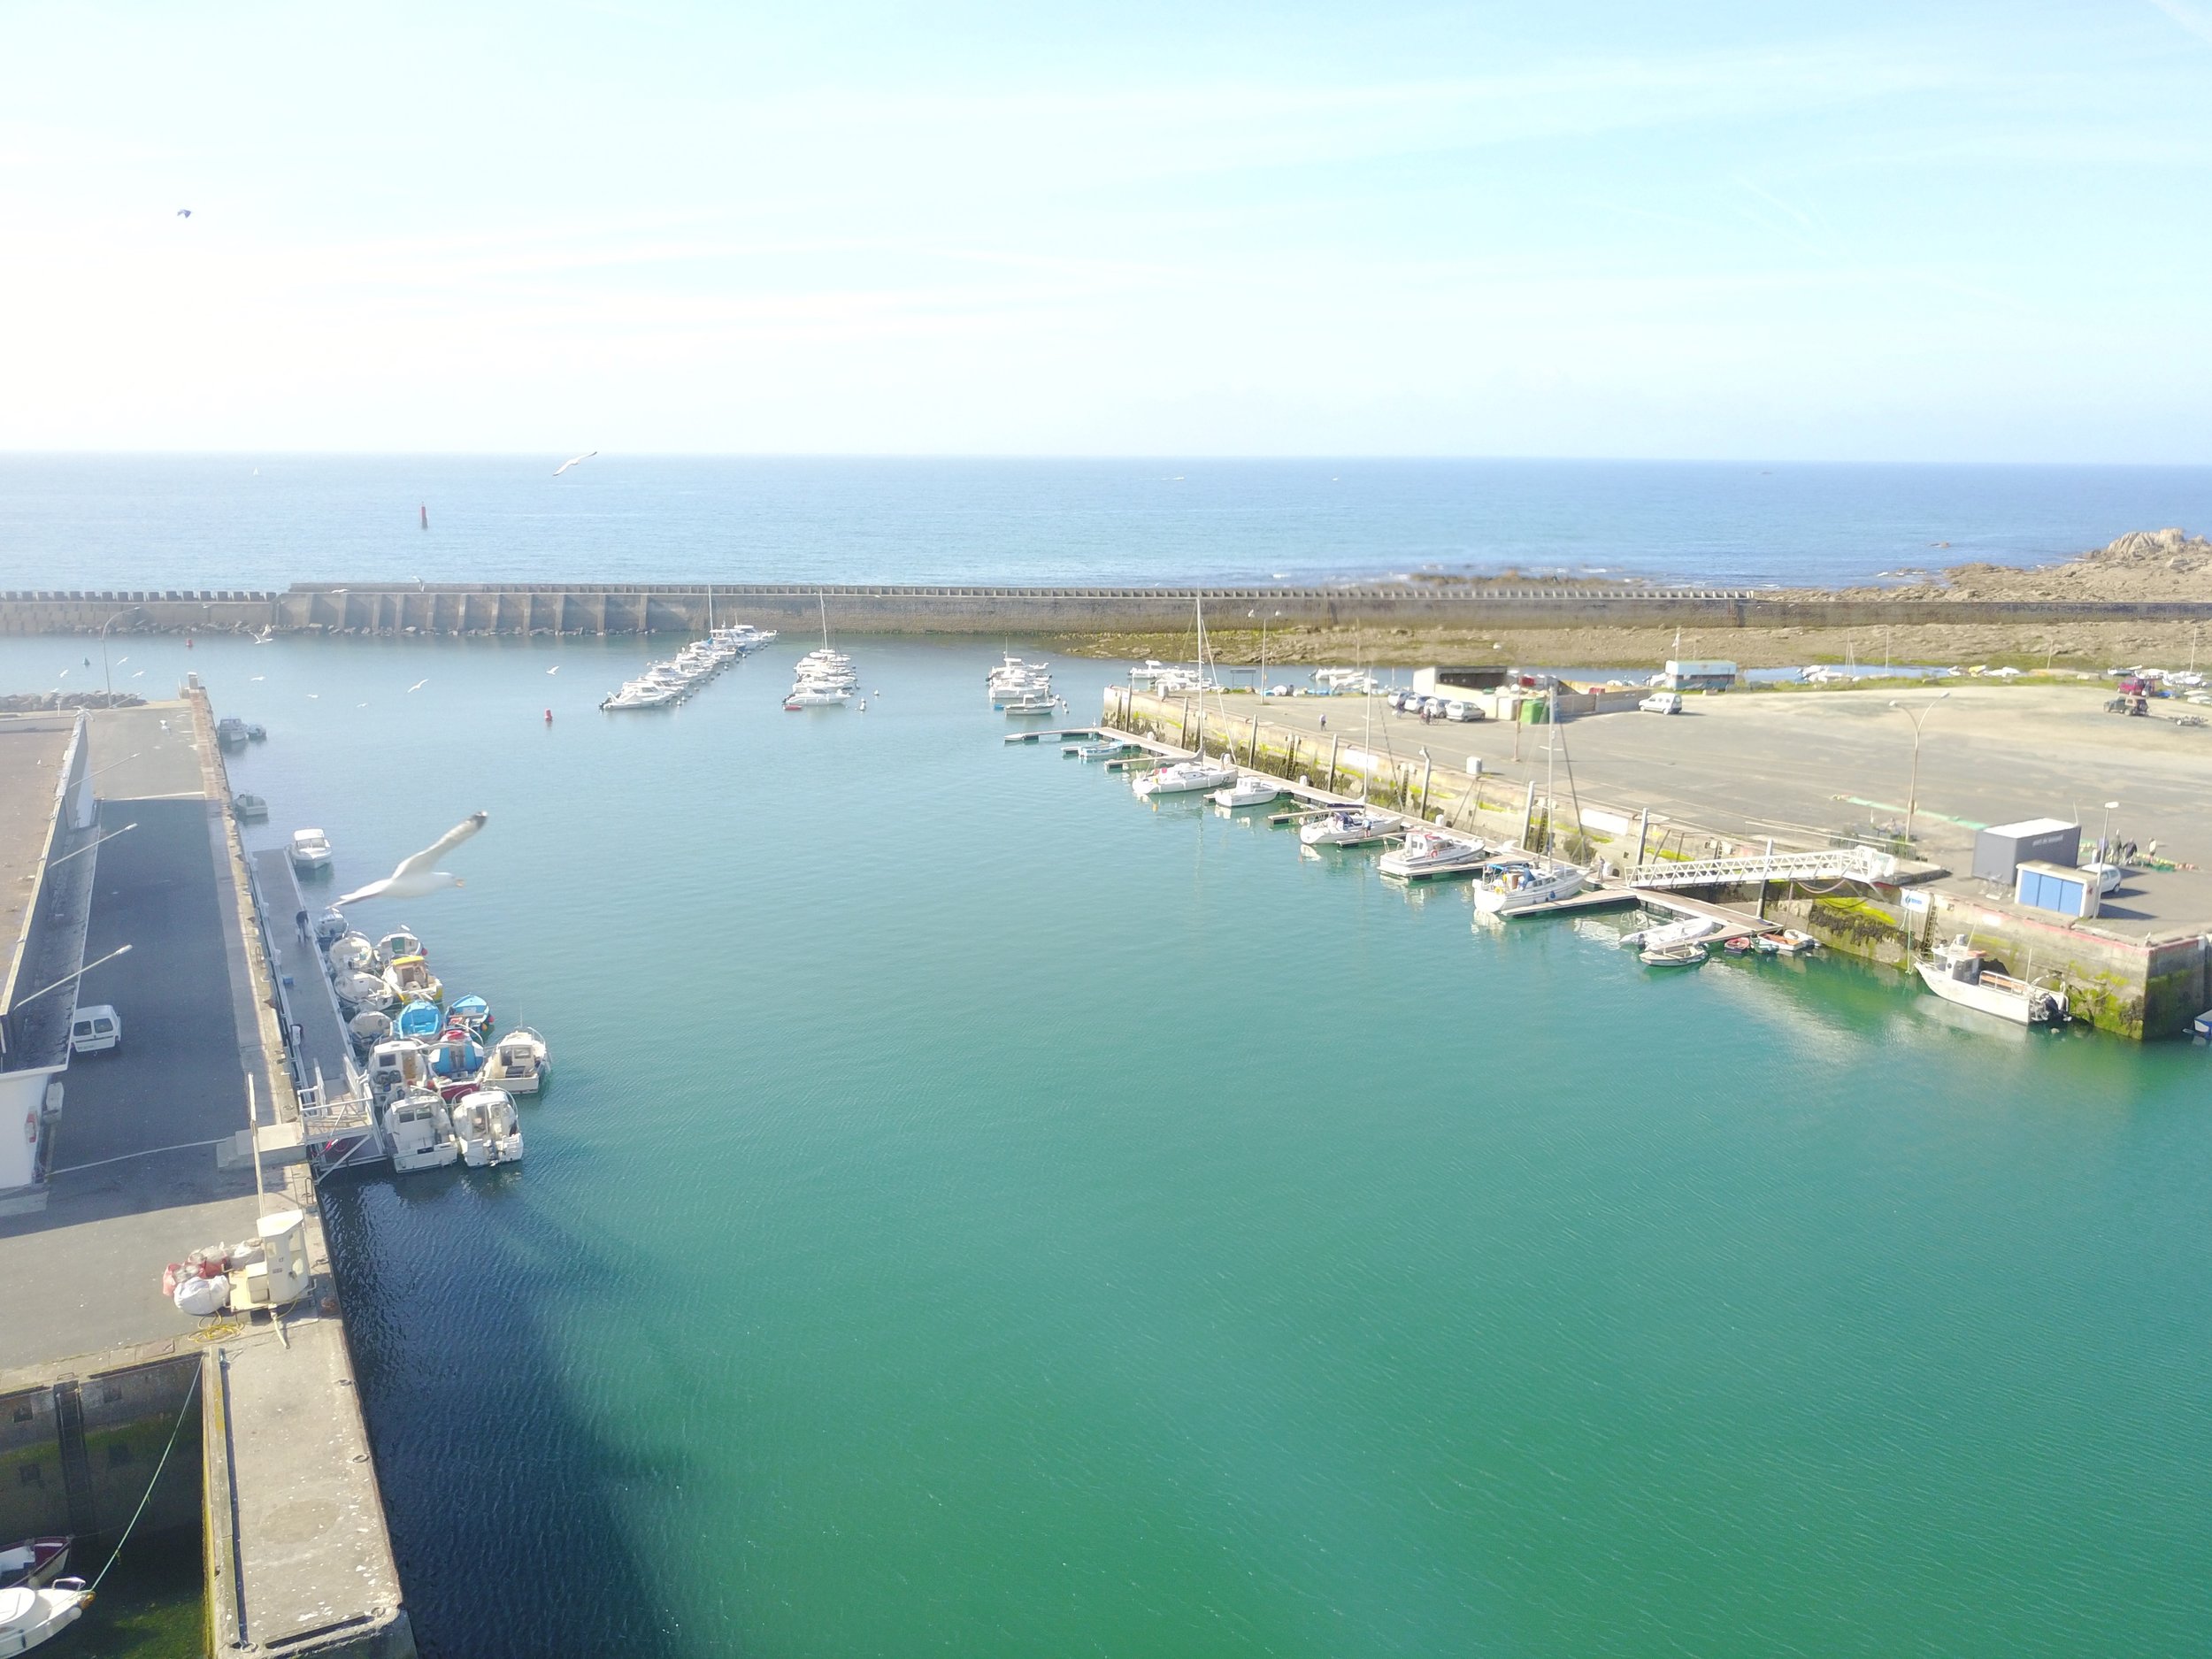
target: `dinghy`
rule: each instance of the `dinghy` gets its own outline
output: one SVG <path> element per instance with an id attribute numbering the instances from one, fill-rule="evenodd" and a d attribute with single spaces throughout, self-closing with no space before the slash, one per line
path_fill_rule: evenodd
<path id="1" fill-rule="evenodd" d="M 365 936 L 357 932 L 345 932 L 326 947 L 326 956 L 334 975 L 344 972 L 367 972 L 375 961 L 375 949 Z"/>
<path id="2" fill-rule="evenodd" d="M 357 1051 L 365 1055 L 372 1051 L 376 1044 L 387 1041 L 394 1034 L 394 1020 L 380 1010 L 363 1010 L 347 1022 L 349 1035 Z"/>
<path id="3" fill-rule="evenodd" d="M 457 999 L 447 1010 L 447 1024 L 464 1026 L 480 1039 L 488 1035 L 493 1027 L 492 1015 L 486 999 L 472 995 Z"/>
<path id="4" fill-rule="evenodd" d="M 434 1002 L 413 1001 L 403 1006 L 392 1024 L 400 1035 L 428 1042 L 435 1040 L 447 1025 L 446 1018 Z"/>

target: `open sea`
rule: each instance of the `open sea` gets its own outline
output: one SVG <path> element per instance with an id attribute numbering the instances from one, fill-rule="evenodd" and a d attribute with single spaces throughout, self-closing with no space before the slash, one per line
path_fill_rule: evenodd
<path id="1" fill-rule="evenodd" d="M 339 849 L 334 890 L 379 874 L 476 807 L 491 821 L 452 861 L 466 887 L 355 919 L 419 930 L 447 985 L 548 1034 L 558 1076 L 524 1111 L 529 1155 L 518 1169 L 338 1179 L 324 1197 L 407 1600 L 429 1659 L 541 1655 L 2168 1655 L 2200 1650 L 2212 1623 L 2211 1100 L 2203 1050 L 1984 1024 L 1855 964 L 1725 961 L 1663 978 L 1572 925 L 1478 928 L 1463 894 L 1394 888 L 1363 854 L 1305 856 L 1291 835 L 1187 802 L 1153 806 L 1051 745 L 1010 749 L 982 696 L 985 645 L 854 637 L 870 707 L 790 715 L 776 701 L 804 640 L 780 641 L 674 711 L 603 716 L 593 705 L 648 655 L 637 641 L 112 641 L 118 685 L 165 695 L 192 668 L 225 712 L 268 725 L 231 775 L 273 805 L 256 846 L 319 824 Z M 0 638 L 0 688 L 77 684 L 88 641 Z M 361 547 L 269 546 L 235 580 L 389 567 Z M 1061 690 L 1087 717 L 1106 665 L 1061 662 Z M 2147 521 L 2131 507 L 2076 541 Z"/>
<path id="2" fill-rule="evenodd" d="M 2138 528 L 2212 529 L 2212 467 L 1848 465 L 1471 460 L 992 460 L 598 457 L 555 479 L 559 457 L 0 456 L 0 588 L 278 588 L 304 580 L 1154 584 L 1329 580 L 1425 572 L 1606 572 L 1678 581 L 1816 586 L 1862 582 L 1900 569 L 2057 561 Z"/>

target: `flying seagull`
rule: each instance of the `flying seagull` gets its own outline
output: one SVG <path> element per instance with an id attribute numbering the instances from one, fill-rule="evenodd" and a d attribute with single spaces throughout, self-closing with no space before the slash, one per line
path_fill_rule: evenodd
<path id="1" fill-rule="evenodd" d="M 420 689 L 427 681 L 426 677 L 407 688 L 409 694 Z"/>
<path id="2" fill-rule="evenodd" d="M 595 457 L 597 451 L 592 451 L 570 458 L 555 470 L 553 476 L 558 477 L 572 468 L 579 466 L 585 461 Z"/>
<path id="3" fill-rule="evenodd" d="M 558 664 L 550 667 L 546 671 L 549 675 L 557 674 L 558 671 Z"/>
<path id="4" fill-rule="evenodd" d="M 403 860 L 390 877 L 369 884 L 342 896 L 334 902 L 340 907 L 373 898 L 413 899 L 443 888 L 465 885 L 458 878 L 434 867 L 442 856 L 481 830 L 488 815 L 480 810 L 460 823 L 428 848 Z"/>
<path id="5" fill-rule="evenodd" d="M 192 210 L 185 207 L 177 211 L 177 217 L 187 219 L 192 216 Z"/>

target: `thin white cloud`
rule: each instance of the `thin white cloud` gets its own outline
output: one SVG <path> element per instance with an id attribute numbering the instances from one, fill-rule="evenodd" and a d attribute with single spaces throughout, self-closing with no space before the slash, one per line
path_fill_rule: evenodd
<path id="1" fill-rule="evenodd" d="M 2149 0 L 2149 4 L 2163 13 L 2184 30 L 2208 44 L 2212 44 L 2212 17 L 2179 0 Z"/>

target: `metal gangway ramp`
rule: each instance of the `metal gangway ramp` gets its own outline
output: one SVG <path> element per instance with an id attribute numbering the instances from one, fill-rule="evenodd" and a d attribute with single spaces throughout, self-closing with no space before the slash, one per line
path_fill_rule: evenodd
<path id="1" fill-rule="evenodd" d="M 1855 845 L 1807 852 L 1763 854 L 1699 860 L 1659 861 L 1637 864 L 1627 872 L 1626 882 L 1631 887 L 1661 889 L 1745 884 L 1765 880 L 1894 882 L 1900 864 L 1893 856 Z"/>

